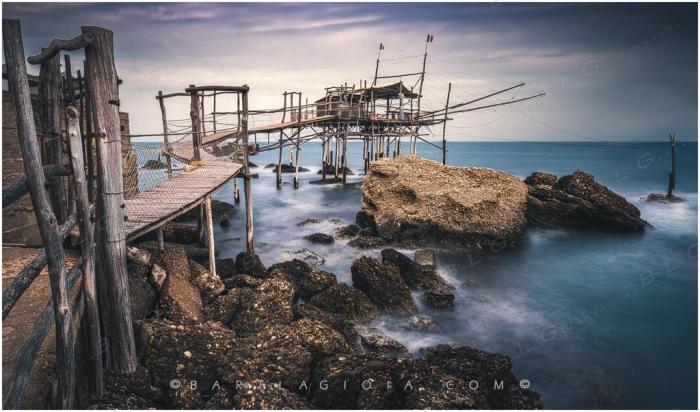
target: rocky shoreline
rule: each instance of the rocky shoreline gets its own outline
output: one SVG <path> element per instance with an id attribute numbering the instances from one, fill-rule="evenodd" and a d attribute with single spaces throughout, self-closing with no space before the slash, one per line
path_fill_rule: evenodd
<path id="1" fill-rule="evenodd" d="M 169 242 L 162 252 L 149 240 L 130 252 L 129 279 L 137 349 L 141 367 L 132 375 L 108 375 L 104 398 L 97 408 L 244 409 L 308 409 L 312 408 L 355 409 L 462 409 L 469 408 L 530 409 L 543 407 L 538 393 L 520 387 L 507 356 L 485 352 L 466 346 L 438 345 L 410 355 L 404 346 L 368 324 L 384 312 L 403 318 L 407 330 L 440 330 L 440 324 L 418 312 L 410 291 L 421 291 L 426 302 L 438 302 L 434 307 L 449 309 L 452 300 L 425 297 L 449 293 L 454 289 L 437 271 L 432 250 L 417 251 L 415 260 L 393 249 L 382 249 L 381 260 L 363 255 L 352 264 L 352 285 L 338 282 L 335 275 L 296 259 L 267 266 L 257 256 L 241 253 L 234 259 L 218 259 L 219 277 L 208 272 L 206 256 L 191 252 L 196 246 Z M 171 238 L 188 239 L 187 234 L 172 234 L 186 229 L 171 228 Z M 357 234 L 359 227 L 338 232 Z"/>

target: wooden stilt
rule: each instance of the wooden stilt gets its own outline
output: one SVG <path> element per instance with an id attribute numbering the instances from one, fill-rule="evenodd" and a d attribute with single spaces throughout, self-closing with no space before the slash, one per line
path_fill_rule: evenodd
<path id="1" fill-rule="evenodd" d="M 279 151 L 278 162 L 276 170 L 276 177 L 277 187 L 280 188 L 282 182 L 281 171 L 283 144 L 283 130 L 280 130 L 279 141 Z M 283 93 L 284 99 L 283 114 L 282 118 L 282 122 L 284 122 L 286 117 L 287 95 L 288 94 L 286 91 Z"/>
<path id="2" fill-rule="evenodd" d="M 211 201 L 211 197 L 207 196 L 205 199 L 206 221 L 207 223 L 207 244 L 208 250 L 209 270 L 212 275 L 216 276 L 215 244 L 213 226 L 213 222 Z"/>
<path id="3" fill-rule="evenodd" d="M 676 140 L 676 133 L 671 133 L 669 137 L 671 152 L 672 164 L 671 168 L 671 172 L 669 176 L 669 182 L 667 194 L 667 197 L 673 197 L 673 190 L 675 189 L 676 175 L 676 156 L 675 152 Z"/>
<path id="4" fill-rule="evenodd" d="M 234 178 L 233 181 L 234 179 L 234 203 L 237 204 L 240 202 L 240 193 L 239 191 L 237 179 Z"/>
<path id="5" fill-rule="evenodd" d="M 445 165 L 446 163 L 446 154 L 447 150 L 446 135 L 447 115 L 449 107 L 450 96 L 451 92 L 451 83 L 449 83 L 448 88 L 448 92 L 446 102 L 444 119 L 443 123 L 442 140 L 442 164 Z"/>
<path id="6" fill-rule="evenodd" d="M 198 91 L 191 91 L 191 105 L 190 109 L 191 125 L 192 132 L 193 152 L 193 156 L 192 160 L 196 161 L 200 160 L 200 137 L 199 128 L 200 124 L 199 115 Z M 194 88 L 196 85 L 190 85 L 190 88 Z"/>
<path id="7" fill-rule="evenodd" d="M 347 140 L 349 128 L 346 124 L 343 137 L 343 144 L 342 151 L 343 149 L 342 160 L 342 180 L 343 184 L 345 184 L 347 179 Z"/>
<path id="8" fill-rule="evenodd" d="M 242 131 L 244 138 L 245 147 L 244 152 L 245 165 L 244 169 L 245 173 L 244 182 L 245 203 L 246 211 L 246 238 L 247 252 L 253 254 L 254 254 L 254 237 L 253 214 L 252 189 L 251 187 L 249 163 L 248 158 L 248 98 L 247 91 L 241 95 L 243 113 L 242 122 Z"/>
<path id="9" fill-rule="evenodd" d="M 165 146 L 168 153 L 171 151 L 171 147 L 169 137 L 167 122 L 166 110 L 162 91 L 159 90 L 157 100 L 158 98 L 161 111 L 162 122 L 163 134 Z M 168 177 L 172 177 L 172 169 L 171 156 L 168 154 L 166 154 L 166 164 Z"/>
<path id="10" fill-rule="evenodd" d="M 164 238 L 163 229 L 161 225 L 156 231 L 158 247 L 159 250 L 164 250 Z"/>

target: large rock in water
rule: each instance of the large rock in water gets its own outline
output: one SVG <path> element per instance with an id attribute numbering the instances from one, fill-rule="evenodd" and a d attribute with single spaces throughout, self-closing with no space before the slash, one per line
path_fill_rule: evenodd
<path id="1" fill-rule="evenodd" d="M 367 216 L 366 221 L 374 221 L 377 232 L 383 238 L 414 245 L 436 245 L 455 248 L 480 249 L 499 248 L 518 243 L 524 232 L 526 224 L 525 212 L 527 189 L 525 184 L 512 175 L 490 169 L 473 167 L 463 168 L 444 166 L 436 162 L 413 156 L 400 156 L 393 159 L 387 158 L 373 162 L 363 183 L 361 209 Z"/>
<path id="2" fill-rule="evenodd" d="M 524 181 L 528 184 L 528 191 L 526 217 L 531 223 L 548 226 L 595 227 L 608 229 L 628 231 L 642 231 L 650 225 L 640 217 L 640 211 L 623 197 L 610 190 L 605 186 L 597 183 L 591 174 L 578 170 L 570 175 L 564 176 L 558 179 L 554 175 L 535 172 Z M 546 175 L 547 179 L 541 177 Z"/>

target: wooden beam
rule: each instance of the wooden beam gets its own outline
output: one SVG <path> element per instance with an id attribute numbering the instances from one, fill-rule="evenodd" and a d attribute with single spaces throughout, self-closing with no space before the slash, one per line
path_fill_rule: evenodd
<path id="1" fill-rule="evenodd" d="M 216 268 L 215 245 L 213 223 L 211 200 L 211 196 L 207 196 L 205 200 L 205 205 L 207 228 L 207 234 L 208 238 L 207 241 L 209 264 L 209 270 L 212 275 L 216 277 Z"/>
<path id="2" fill-rule="evenodd" d="M 107 300 L 100 303 L 102 324 L 108 329 L 109 349 L 111 365 L 117 372 L 130 373 L 136 370 L 137 362 L 132 324 L 126 262 L 126 245 L 123 210 L 124 201 L 123 192 L 123 172 L 117 76 L 113 52 L 113 32 L 102 28 L 92 26 L 81 28 L 82 32 L 94 36 L 94 41 L 86 47 L 85 53 L 88 69 L 85 74 L 91 87 L 90 99 L 94 112 L 94 120 L 97 137 L 99 195 L 97 219 L 98 240 L 102 243 L 98 253 L 98 258 L 101 262 L 99 266 L 104 272 L 101 277 L 106 281 L 97 285 L 105 288 L 100 297 L 105 296 Z"/>
<path id="3" fill-rule="evenodd" d="M 80 226 L 83 285 L 83 295 L 86 317 L 85 323 L 89 337 L 88 348 L 89 359 L 88 364 L 92 394 L 98 399 L 102 397 L 103 389 L 102 342 L 101 336 L 99 313 L 96 288 L 94 227 L 91 220 L 90 205 L 87 188 L 87 183 L 84 168 L 82 148 L 82 139 L 79 127 L 80 119 L 76 110 L 71 106 L 66 111 L 67 126 L 72 165 L 75 172 L 73 182 L 76 204 L 76 212 L 79 217 Z"/>
<path id="4" fill-rule="evenodd" d="M 172 151 L 171 145 L 169 139 L 168 131 L 166 110 L 162 91 L 158 91 L 158 98 L 161 111 L 163 134 L 166 150 L 166 161 L 168 178 L 172 176 L 172 164 L 171 157 L 168 153 Z"/>
<path id="5" fill-rule="evenodd" d="M 2 188 L 2 207 L 5 208 L 21 198 L 25 194 L 29 192 L 29 186 L 28 186 L 26 177 L 24 174 L 19 177 L 14 182 L 7 185 Z M 70 166 L 60 165 L 47 165 L 42 168 L 46 180 L 59 176 L 68 176 L 72 174 L 72 170 Z"/>
<path id="6" fill-rule="evenodd" d="M 54 39 L 47 48 L 43 48 L 39 54 L 30 57 L 26 60 L 31 64 L 34 65 L 43 63 L 51 59 L 61 51 L 74 51 L 85 47 L 92 42 L 93 39 L 89 36 L 84 34 L 79 35 L 72 39 L 68 40 Z"/>
<path id="7" fill-rule="evenodd" d="M 29 89 L 19 20 L 5 19 L 3 23 L 3 42 L 8 73 L 8 79 L 16 112 L 19 140 L 25 170 L 40 233 L 46 250 L 52 294 L 52 300 L 56 330 L 56 349 L 59 393 L 61 407 L 65 409 L 74 409 L 75 393 L 75 346 L 70 336 L 71 314 L 69 303 L 69 288 L 65 264 L 65 258 L 57 220 L 52 210 L 45 188 L 45 181 L 39 156 L 39 150 Z"/>

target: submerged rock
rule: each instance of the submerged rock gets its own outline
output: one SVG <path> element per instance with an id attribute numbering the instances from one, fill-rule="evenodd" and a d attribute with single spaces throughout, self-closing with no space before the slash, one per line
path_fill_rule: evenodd
<path id="1" fill-rule="evenodd" d="M 296 169 L 294 165 L 290 164 L 283 163 L 280 165 L 281 173 L 295 173 Z M 307 168 L 299 166 L 298 168 L 299 172 L 307 172 L 310 170 Z M 272 164 L 271 171 L 276 174 L 277 168 L 277 164 Z M 267 165 L 266 168 L 268 168 Z"/>
<path id="2" fill-rule="evenodd" d="M 342 283 L 337 283 L 324 291 L 314 296 L 310 300 L 311 304 L 325 311 L 341 316 L 346 319 L 360 322 L 372 320 L 378 315 L 378 309 L 364 293 L 357 289 Z"/>
<path id="3" fill-rule="evenodd" d="M 527 205 L 527 217 L 530 223 L 549 226 L 594 227 L 606 229 L 629 231 L 642 231 L 650 225 L 640 217 L 641 213 L 635 206 L 628 202 L 621 196 L 595 181 L 593 176 L 577 169 L 573 174 L 558 179 L 554 185 L 550 187 L 541 184 L 528 187 Z"/>
<path id="4" fill-rule="evenodd" d="M 348 242 L 348 246 L 364 249 L 369 249 L 378 248 L 384 246 L 387 242 L 383 238 L 375 236 L 360 236 L 353 239 Z"/>
<path id="5" fill-rule="evenodd" d="M 297 223 L 297 226 L 305 226 L 311 224 L 318 224 L 322 222 L 318 219 L 313 218 L 309 218 Z"/>
<path id="6" fill-rule="evenodd" d="M 371 257 L 363 256 L 353 262 L 351 269 L 352 275 L 353 286 L 364 292 L 379 308 L 388 312 L 402 314 L 415 312 L 416 310 L 409 288 L 401 277 L 397 269 L 393 267 L 384 265 L 376 259 Z"/>
<path id="7" fill-rule="evenodd" d="M 312 233 L 314 234 L 307 235 L 303 237 L 305 239 L 314 243 L 327 244 L 331 244 L 335 241 L 333 237 L 329 235 L 322 233 Z"/>
<path id="8" fill-rule="evenodd" d="M 335 165 L 328 163 L 325 167 L 325 171 L 326 175 L 335 175 L 335 169 L 336 171 Z M 338 169 L 339 177 L 342 176 L 344 167 L 343 169 L 342 164 Z M 354 175 L 354 173 L 351 169 L 347 168 L 346 169 L 346 175 Z M 323 174 L 323 168 L 316 173 L 320 175 Z"/>
<path id="9" fill-rule="evenodd" d="M 406 325 L 406 329 L 411 330 L 417 331 L 434 332 L 438 332 L 443 330 L 442 326 L 435 320 L 426 316 L 422 315 L 415 315 L 410 317 Z"/>
<path id="10" fill-rule="evenodd" d="M 684 202 L 684 199 L 673 195 L 668 196 L 667 194 L 658 194 L 654 193 L 647 196 L 646 200 L 650 202 L 671 203 L 677 203 Z"/>
<path id="11" fill-rule="evenodd" d="M 339 238 L 351 238 L 357 236 L 359 233 L 360 229 L 357 225 L 351 224 L 341 228 L 336 231 L 336 236 Z"/>
<path id="12" fill-rule="evenodd" d="M 484 168 L 463 168 L 444 166 L 436 162 L 413 156 L 401 156 L 392 159 L 388 158 L 373 162 L 362 186 L 362 211 L 373 217 L 378 235 L 383 238 L 414 245 L 438 245 L 447 247 L 473 249 L 489 249 L 493 244 L 514 245 L 520 241 L 526 227 L 525 210 L 528 187 L 515 177 L 506 173 Z"/>

